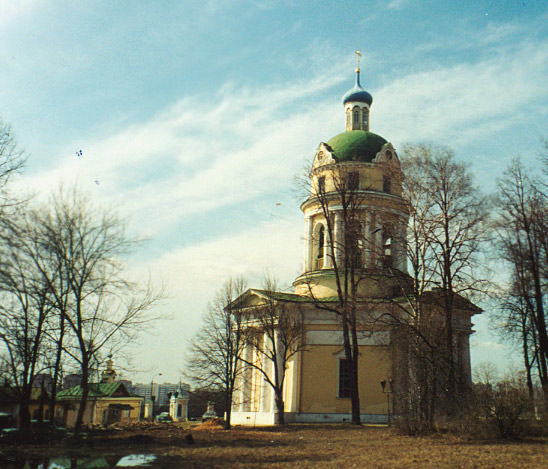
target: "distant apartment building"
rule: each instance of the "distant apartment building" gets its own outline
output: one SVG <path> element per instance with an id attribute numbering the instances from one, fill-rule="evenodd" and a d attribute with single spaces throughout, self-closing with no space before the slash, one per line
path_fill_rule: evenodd
<path id="1" fill-rule="evenodd" d="M 151 387 L 151 383 L 145 384 L 141 383 L 131 384 L 130 390 L 131 389 L 132 394 L 144 397 L 147 401 L 151 399 L 151 395 L 154 396 L 155 406 L 161 407 L 164 406 L 169 406 L 170 402 L 170 396 L 177 392 L 182 392 L 183 396 L 188 398 L 190 387 L 188 384 L 182 383 L 175 384 L 169 383 L 154 383 Z"/>

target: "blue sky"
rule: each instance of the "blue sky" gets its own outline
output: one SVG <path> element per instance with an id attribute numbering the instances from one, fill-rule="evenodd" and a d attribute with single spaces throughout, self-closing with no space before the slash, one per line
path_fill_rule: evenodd
<path id="1" fill-rule="evenodd" d="M 341 96 L 353 85 L 356 48 L 362 50 L 362 85 L 374 96 L 370 128 L 400 148 L 406 143 L 430 142 L 450 145 L 461 160 L 470 164 L 480 186 L 488 191 L 512 157 L 518 154 L 534 166 L 540 137 L 548 137 L 548 9 L 544 1 L 287 1 L 239 0 L 151 2 L 0 0 L 0 117 L 11 124 L 20 145 L 27 152 L 28 165 L 15 184 L 44 195 L 60 183 L 76 183 L 100 204 L 113 205 L 132 219 L 131 230 L 151 240 L 130 259 L 130 270 L 138 277 L 166 284 L 172 294 L 161 308 L 173 313 L 173 321 L 159 323 L 134 351 L 132 368 L 142 370 L 125 375 L 146 382 L 152 373 L 162 372 L 167 381 L 179 380 L 186 341 L 200 325 L 200 317 L 215 292 L 230 275 L 244 275 L 257 287 L 266 268 L 286 286 L 301 272 L 303 223 L 293 179 L 311 159 L 318 144 L 345 130 Z M 487 317 L 476 320 L 478 333 L 473 338 L 473 365 L 490 358 L 505 369 L 507 360 L 519 363 L 519 354 L 498 343 Z"/>

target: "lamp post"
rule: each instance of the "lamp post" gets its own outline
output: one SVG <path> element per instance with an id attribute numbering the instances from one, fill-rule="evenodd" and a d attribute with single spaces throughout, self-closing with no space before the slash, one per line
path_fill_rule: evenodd
<path id="1" fill-rule="evenodd" d="M 387 410 L 388 426 L 391 426 L 391 422 L 390 401 L 390 395 L 394 393 L 393 380 L 391 379 L 389 380 L 382 380 L 380 383 L 382 388 L 382 392 L 386 394 L 387 396 Z M 386 385 L 389 384 L 388 388 Z"/>
<path id="2" fill-rule="evenodd" d="M 158 376 L 162 376 L 162 373 L 156 373 L 158 374 L 154 374 L 151 379 L 151 404 L 152 402 L 151 411 L 151 415 L 153 421 L 154 419 L 154 403 L 155 399 L 153 385 L 154 387 L 154 377 Z"/>

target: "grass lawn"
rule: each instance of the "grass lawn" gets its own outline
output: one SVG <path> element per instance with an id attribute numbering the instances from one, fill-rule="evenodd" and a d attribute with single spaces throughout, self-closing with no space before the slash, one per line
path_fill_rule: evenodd
<path id="1" fill-rule="evenodd" d="M 356 467 L 379 468 L 438 468 L 442 467 L 491 468 L 507 467 L 516 468 L 548 468 L 548 439 L 539 439 L 516 442 L 497 443 L 487 442 L 473 442 L 450 435 L 440 435 L 429 437 L 408 437 L 399 435 L 384 427 L 363 427 L 357 428 L 347 425 L 291 425 L 284 429 L 264 429 L 246 430 L 239 428 L 224 434 L 222 440 L 218 438 L 218 432 L 193 432 L 198 443 L 195 447 L 179 453 L 187 463 L 206 462 L 214 467 L 302 467 L 345 468 Z"/>
<path id="2" fill-rule="evenodd" d="M 231 467 L 306 468 L 314 467 L 329 468 L 438 468 L 451 467 L 474 468 L 548 468 L 548 438 L 542 438 L 500 443 L 472 441 L 447 434 L 428 437 L 408 437 L 399 435 L 385 427 L 353 427 L 349 425 L 290 425 L 284 428 L 254 428 L 237 427 L 230 431 L 212 428 L 191 429 L 195 444 L 189 445 L 185 439 L 188 429 L 176 424 L 151 424 L 150 428 L 142 427 L 132 430 L 109 430 L 91 435 L 82 445 L 61 444 L 57 445 L 36 445 L 4 446 L 0 448 L 0 453 L 40 457 L 52 457 L 67 456 L 75 458 L 107 456 L 113 467 L 117 458 L 131 454 L 153 454 L 159 457 L 153 467 L 178 468 Z"/>

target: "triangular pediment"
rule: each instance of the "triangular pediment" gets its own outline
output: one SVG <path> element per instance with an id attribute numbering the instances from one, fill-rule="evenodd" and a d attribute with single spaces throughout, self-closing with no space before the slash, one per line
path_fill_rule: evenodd
<path id="1" fill-rule="evenodd" d="M 255 307 L 267 304 L 272 301 L 268 294 L 260 290 L 253 289 L 249 289 L 233 301 L 230 306 L 233 309 L 243 309 Z"/>
<path id="2" fill-rule="evenodd" d="M 399 169 L 401 168 L 401 164 L 393 146 L 389 141 L 383 145 L 381 150 L 376 156 L 373 162 L 378 163 L 383 163 L 394 167 Z"/>
<path id="3" fill-rule="evenodd" d="M 318 167 L 332 164 L 337 162 L 334 158 L 332 153 L 332 149 L 326 144 L 322 142 L 319 146 L 316 152 L 313 163 L 312 170 Z"/>
<path id="4" fill-rule="evenodd" d="M 303 303 L 311 301 L 308 297 L 291 293 L 265 290 L 259 289 L 249 289 L 231 303 L 229 308 L 236 309 L 243 309 L 261 306 L 263 305 L 275 303 Z"/>

